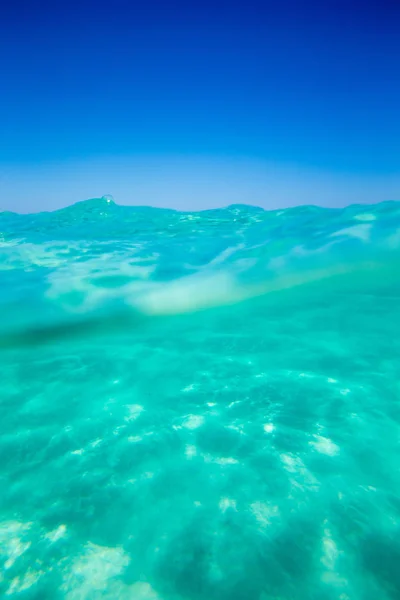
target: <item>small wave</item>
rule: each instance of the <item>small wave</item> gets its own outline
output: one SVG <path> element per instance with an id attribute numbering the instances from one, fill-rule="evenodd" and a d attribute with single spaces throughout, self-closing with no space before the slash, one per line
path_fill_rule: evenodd
<path id="1" fill-rule="evenodd" d="M 400 245 L 400 205 L 393 202 L 368 207 L 354 206 L 339 210 L 305 207 L 276 211 L 265 211 L 256 207 L 236 206 L 194 213 L 141 207 L 118 206 L 108 197 L 79 203 L 56 212 L 28 215 L 0 214 L 2 246 L 0 273 L 3 288 L 2 310 L 10 315 L 2 327 L 3 336 L 21 339 L 21 331 L 47 331 L 42 335 L 29 335 L 31 340 L 48 339 L 74 329 L 84 331 L 103 329 L 90 325 L 94 322 L 137 322 L 136 312 L 148 316 L 188 313 L 237 303 L 325 280 L 365 276 L 370 283 L 382 285 L 383 276 L 395 277 Z M 25 303 L 28 292 L 33 304 Z"/>

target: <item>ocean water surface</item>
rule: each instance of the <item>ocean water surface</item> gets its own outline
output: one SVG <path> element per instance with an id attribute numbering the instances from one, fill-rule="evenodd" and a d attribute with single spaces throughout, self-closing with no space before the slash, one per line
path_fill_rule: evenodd
<path id="1" fill-rule="evenodd" d="M 274 212 L 244 205 L 194 213 L 119 206 L 106 196 L 54 212 L 31 215 L 0 213 L 0 434 L 0 597 L 30 600 L 386 600 L 400 598 L 400 202 L 339 209 L 301 207 Z"/>

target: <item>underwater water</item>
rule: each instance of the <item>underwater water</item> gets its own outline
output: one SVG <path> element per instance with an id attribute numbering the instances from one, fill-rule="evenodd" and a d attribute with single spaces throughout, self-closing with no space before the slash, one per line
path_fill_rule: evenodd
<path id="1" fill-rule="evenodd" d="M 119 206 L 106 196 L 54 212 L 31 215 L 0 213 L 0 597 L 45 600 L 382 600 L 400 598 L 400 202 L 333 210 L 307 206 L 273 212 L 243 205 L 195 213 Z"/>

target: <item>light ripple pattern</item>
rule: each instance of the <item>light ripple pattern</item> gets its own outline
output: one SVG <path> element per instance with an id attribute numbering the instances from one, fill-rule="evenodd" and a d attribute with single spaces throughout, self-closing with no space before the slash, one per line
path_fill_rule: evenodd
<path id="1" fill-rule="evenodd" d="M 328 210 L 311 206 L 278 211 L 242 206 L 194 213 L 139 207 L 122 207 L 106 197 L 83 202 L 56 212 L 31 215 L 0 213 L 0 361 L 0 598 L 31 600 L 396 600 L 400 597 L 400 202 Z"/>

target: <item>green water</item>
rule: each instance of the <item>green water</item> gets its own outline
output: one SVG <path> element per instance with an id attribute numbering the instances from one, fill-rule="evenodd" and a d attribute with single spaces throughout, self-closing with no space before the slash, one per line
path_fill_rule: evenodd
<path id="1" fill-rule="evenodd" d="M 272 212 L 241 206 L 199 213 L 121 207 L 106 198 L 78 204 L 62 211 L 32 215 L 0 214 L 0 280 L 2 317 L 0 327 L 0 597 L 45 600 L 384 600 L 400 598 L 400 202 L 333 210 L 308 207 Z"/>

